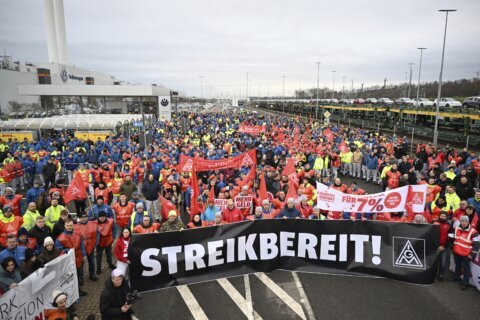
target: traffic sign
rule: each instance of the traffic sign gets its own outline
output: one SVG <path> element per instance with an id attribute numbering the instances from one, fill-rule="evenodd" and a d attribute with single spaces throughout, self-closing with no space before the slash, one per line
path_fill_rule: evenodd
<path id="1" fill-rule="evenodd" d="M 329 111 L 326 111 L 324 114 L 325 117 L 328 118 L 332 115 L 331 114 Z"/>

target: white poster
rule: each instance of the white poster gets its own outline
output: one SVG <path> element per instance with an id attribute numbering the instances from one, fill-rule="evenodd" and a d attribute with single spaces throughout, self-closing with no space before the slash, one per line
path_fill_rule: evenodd
<path id="1" fill-rule="evenodd" d="M 67 294 L 67 306 L 71 305 L 79 298 L 78 291 L 78 285 L 75 261 L 74 251 L 70 250 L 68 253 L 57 258 L 32 274 L 21 282 L 17 287 L 10 290 L 0 297 L 0 320 L 15 319 L 21 319 L 25 320 L 42 319 L 44 310 L 53 308 L 51 304 L 53 299 L 52 294 L 55 289 Z"/>
<path id="2" fill-rule="evenodd" d="M 404 211 L 408 200 L 413 209 L 423 208 L 425 204 L 426 185 L 421 185 L 409 193 L 409 186 L 398 188 L 384 192 L 367 195 L 358 195 L 346 194 L 332 188 L 330 188 L 320 183 L 317 183 L 318 198 L 317 199 L 317 205 L 320 209 L 325 210 L 348 212 L 395 212 Z M 413 196 L 411 200 L 407 199 L 409 195 Z"/>
<path id="3" fill-rule="evenodd" d="M 169 96 L 158 96 L 158 119 L 161 120 L 165 120 L 170 121 L 171 119 L 172 110 L 171 101 L 171 97 Z"/>

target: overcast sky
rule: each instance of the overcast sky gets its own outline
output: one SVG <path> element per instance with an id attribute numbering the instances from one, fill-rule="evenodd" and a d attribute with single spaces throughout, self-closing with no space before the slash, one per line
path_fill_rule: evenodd
<path id="1" fill-rule="evenodd" d="M 332 87 L 333 70 L 337 70 L 335 89 L 341 89 L 345 75 L 346 88 L 350 89 L 352 78 L 357 89 L 362 81 L 367 85 L 387 83 L 399 83 L 404 81 L 409 62 L 414 62 L 414 83 L 418 77 L 419 47 L 426 47 L 422 68 L 422 80 L 438 80 L 441 59 L 445 14 L 436 11 L 443 8 L 456 8 L 458 12 L 449 14 L 444 73 L 444 79 L 472 78 L 480 68 L 480 0 L 407 0 L 397 1 L 375 0 L 209 0 L 154 1 L 102 0 L 64 1 L 69 62 L 77 66 L 104 72 L 132 83 L 156 83 L 194 95 L 200 96 L 201 74 L 210 87 L 210 95 L 245 95 L 247 70 L 251 81 L 248 88 L 251 95 L 281 94 L 283 74 L 287 94 L 299 88 L 316 87 L 317 70 L 315 61 L 320 61 L 320 86 Z M 12 52 L 15 60 L 38 62 L 48 62 L 44 8 L 42 0 L 0 0 L 0 49 Z"/>

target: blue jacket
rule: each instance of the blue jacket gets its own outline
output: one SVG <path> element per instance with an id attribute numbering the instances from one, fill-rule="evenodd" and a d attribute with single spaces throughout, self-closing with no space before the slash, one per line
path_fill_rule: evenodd
<path id="1" fill-rule="evenodd" d="M 367 169 L 372 170 L 374 170 L 378 168 L 378 158 L 379 157 L 375 156 L 368 155 L 366 159 L 366 165 Z"/>
<path id="2" fill-rule="evenodd" d="M 213 207 L 207 206 L 204 213 L 201 214 L 201 220 L 210 222 L 215 220 L 215 213 L 220 212 L 220 210 L 218 207 L 214 206 Z"/>
<path id="3" fill-rule="evenodd" d="M 0 252 L 0 265 L 6 257 L 13 257 L 16 261 L 17 265 L 20 266 L 21 264 L 25 259 L 25 253 L 26 247 L 21 246 L 17 246 L 16 248 L 12 250 L 4 249 L 4 250 Z"/>
<path id="4" fill-rule="evenodd" d="M 106 214 L 107 218 L 111 218 L 115 220 L 114 212 L 113 212 L 112 208 L 108 205 L 104 204 L 100 206 L 97 204 L 96 204 L 89 210 L 88 215 L 88 219 L 91 220 L 98 220 L 98 216 L 100 211 L 104 211 Z"/>
<path id="5" fill-rule="evenodd" d="M 470 198 L 467 200 L 468 204 L 469 205 L 474 207 L 475 211 L 479 217 L 480 219 L 480 200 L 475 200 L 474 196 L 473 198 Z"/>
<path id="6" fill-rule="evenodd" d="M 45 190 L 43 187 L 36 188 L 33 187 L 29 189 L 26 194 L 26 200 L 27 204 L 31 202 L 36 202 L 36 201 L 41 193 L 46 191 Z"/>

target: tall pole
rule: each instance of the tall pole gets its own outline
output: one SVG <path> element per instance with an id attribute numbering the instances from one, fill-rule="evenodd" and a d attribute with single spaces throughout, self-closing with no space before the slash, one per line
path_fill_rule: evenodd
<path id="1" fill-rule="evenodd" d="M 404 93 L 403 97 L 406 97 L 407 95 L 407 72 L 405 72 L 405 76 L 404 89 Z"/>
<path id="2" fill-rule="evenodd" d="M 317 66 L 317 82 L 316 99 L 315 117 L 316 120 L 318 120 L 318 111 L 319 93 L 319 71 L 320 63 L 322 62 L 316 62 Z"/>
<path id="3" fill-rule="evenodd" d="M 206 78 L 202 75 L 199 76 L 200 80 L 201 88 L 200 97 L 202 100 L 203 96 L 203 79 Z"/>
<path id="4" fill-rule="evenodd" d="M 343 80 L 342 93 L 342 99 L 346 98 L 345 97 L 345 78 L 347 77 L 343 76 Z"/>
<path id="5" fill-rule="evenodd" d="M 336 71 L 334 71 L 336 70 L 332 71 L 333 75 L 333 82 L 332 97 L 332 101 L 335 97 L 334 98 L 335 92 L 335 75 Z"/>
<path id="6" fill-rule="evenodd" d="M 409 63 L 410 69 L 409 81 L 408 90 L 408 98 L 410 98 L 411 90 L 412 74 L 412 65 L 414 65 L 414 63 Z"/>
<path id="7" fill-rule="evenodd" d="M 351 97 L 349 98 L 353 98 L 354 94 L 353 90 L 354 80 L 353 78 L 351 81 Z"/>
<path id="8" fill-rule="evenodd" d="M 248 85 L 249 81 L 248 79 L 249 73 L 247 70 L 246 75 L 246 105 L 248 102 Z"/>
<path id="9" fill-rule="evenodd" d="M 437 95 L 436 110 L 435 120 L 434 133 L 433 145 L 437 146 L 438 140 L 438 131 L 439 109 L 439 105 L 441 97 L 441 89 L 442 83 L 443 69 L 444 59 L 445 47 L 447 30 L 448 20 L 448 16 L 449 12 L 454 12 L 458 10 L 454 9 L 442 9 L 438 11 L 441 12 L 446 12 L 446 16 L 444 34 L 443 47 L 442 51 L 441 66 L 439 78 L 438 93 Z"/>
<path id="10" fill-rule="evenodd" d="M 285 113 L 285 77 L 284 75 L 282 76 L 283 80 L 283 113 Z"/>
<path id="11" fill-rule="evenodd" d="M 428 49 L 424 47 L 419 47 L 418 50 L 420 50 L 420 60 L 419 65 L 418 82 L 417 88 L 416 103 L 417 108 L 419 105 L 419 100 L 420 88 L 421 70 L 422 64 L 423 50 Z"/>

